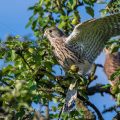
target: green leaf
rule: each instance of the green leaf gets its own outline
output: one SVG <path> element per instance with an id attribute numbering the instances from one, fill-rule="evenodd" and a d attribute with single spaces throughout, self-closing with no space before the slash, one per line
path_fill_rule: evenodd
<path id="1" fill-rule="evenodd" d="M 34 15 L 32 15 L 29 19 L 28 23 L 26 24 L 25 28 L 27 28 L 31 26 L 34 19 Z"/>
<path id="2" fill-rule="evenodd" d="M 105 9 L 101 9 L 100 12 L 102 17 L 103 17 L 107 14 L 107 10 Z"/>
<path id="3" fill-rule="evenodd" d="M 11 60 L 14 61 L 16 57 L 16 55 L 15 50 L 12 50 L 11 53 Z"/>
<path id="4" fill-rule="evenodd" d="M 52 106 L 52 109 L 55 113 L 57 110 L 58 109 L 54 106 Z"/>
<path id="5" fill-rule="evenodd" d="M 83 2 L 91 6 L 94 6 L 94 3 L 97 1 L 95 0 L 83 0 Z"/>
<path id="6" fill-rule="evenodd" d="M 94 17 L 94 11 L 92 7 L 86 6 L 85 8 L 87 13 L 91 16 Z"/>
<path id="7" fill-rule="evenodd" d="M 26 25 L 25 28 L 27 28 L 31 26 L 32 22 L 33 21 L 29 21 Z"/>
<path id="8" fill-rule="evenodd" d="M 119 48 L 119 46 L 115 46 L 112 50 L 112 53 L 118 52 Z"/>
<path id="9" fill-rule="evenodd" d="M 40 3 L 40 8 L 42 5 L 44 0 L 41 0 Z"/>
<path id="10" fill-rule="evenodd" d="M 73 0 L 69 0 L 70 4 L 73 5 Z"/>
<path id="11" fill-rule="evenodd" d="M 118 93 L 117 96 L 117 104 L 120 105 L 120 93 Z"/>
<path id="12" fill-rule="evenodd" d="M 117 78 L 118 77 L 120 77 L 120 69 L 118 69 L 110 76 L 110 80 L 113 80 Z"/>
<path id="13" fill-rule="evenodd" d="M 37 24 L 37 19 L 33 21 L 32 26 L 33 31 L 34 30 Z"/>

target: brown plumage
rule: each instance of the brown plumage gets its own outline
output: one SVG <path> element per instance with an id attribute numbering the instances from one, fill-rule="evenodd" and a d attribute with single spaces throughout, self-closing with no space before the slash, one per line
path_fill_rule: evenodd
<path id="1" fill-rule="evenodd" d="M 90 20 L 81 24 L 79 24 L 75 27 L 73 31 L 68 37 L 60 30 L 56 27 L 54 27 L 46 29 L 45 34 L 50 42 L 53 48 L 53 51 L 57 59 L 60 64 L 65 70 L 69 70 L 73 64 L 79 68 L 78 74 L 85 75 L 90 69 L 95 60 L 99 54 L 100 54 L 104 47 L 106 43 L 111 37 L 115 36 L 120 35 L 120 13 L 118 14 L 107 16 L 103 18 L 98 19 Z M 69 109 L 74 101 L 73 97 L 77 94 L 77 90 L 75 85 L 75 91 L 74 88 L 68 90 L 67 95 L 65 102 L 65 109 L 67 109 L 67 111 L 69 106 Z M 74 85 L 72 82 L 71 85 Z"/>
<path id="2" fill-rule="evenodd" d="M 111 53 L 109 50 L 110 49 L 105 49 L 106 57 L 104 66 L 104 70 L 106 74 L 111 85 L 114 86 L 118 81 L 119 79 L 120 81 L 120 76 L 116 77 L 115 79 L 111 81 L 110 78 L 113 73 L 115 73 L 116 70 L 120 69 L 120 52 Z"/>
<path id="3" fill-rule="evenodd" d="M 87 73 L 90 69 L 95 60 L 99 54 L 100 54 L 104 47 L 106 42 L 112 37 L 115 36 L 120 35 L 120 13 L 118 14 L 116 14 L 108 16 L 98 19 L 90 20 L 81 24 L 79 24 L 75 27 L 73 31 L 68 37 L 60 30 L 56 27 L 48 28 L 45 32 L 45 34 L 49 40 L 54 49 L 53 48 L 54 53 L 57 58 L 58 62 L 62 65 L 62 67 L 68 70 L 70 69 L 71 65 L 75 65 L 79 67 L 79 73 L 83 75 Z"/>

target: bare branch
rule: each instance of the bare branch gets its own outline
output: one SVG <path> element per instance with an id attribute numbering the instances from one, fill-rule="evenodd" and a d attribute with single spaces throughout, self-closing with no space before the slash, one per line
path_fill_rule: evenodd
<path id="1" fill-rule="evenodd" d="M 110 86 L 107 86 L 102 84 L 98 84 L 94 86 L 86 89 L 88 90 L 86 91 L 87 93 L 87 95 L 92 95 L 96 93 L 101 93 L 102 95 L 105 91 L 105 93 L 109 93 L 110 95 L 115 96 L 111 93 L 110 88 Z"/>

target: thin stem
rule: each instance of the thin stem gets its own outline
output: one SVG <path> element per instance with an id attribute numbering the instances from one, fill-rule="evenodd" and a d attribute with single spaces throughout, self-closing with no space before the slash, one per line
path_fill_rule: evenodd
<path id="1" fill-rule="evenodd" d="M 34 71 L 28 63 L 24 57 L 22 53 L 20 54 L 18 54 L 23 60 L 31 71 L 34 72 Z"/>
<path id="2" fill-rule="evenodd" d="M 110 86 L 107 86 L 102 84 L 98 84 L 94 86 L 86 89 L 88 90 L 86 91 L 87 95 L 92 95 L 96 93 L 101 93 L 101 94 L 105 92 L 106 93 L 108 93 L 114 97 L 114 96 L 110 91 Z"/>
<path id="3" fill-rule="evenodd" d="M 46 106 L 45 112 L 45 116 L 47 120 L 49 120 L 49 100 L 48 103 L 44 106 Z"/>
<path id="4" fill-rule="evenodd" d="M 83 103 L 87 103 L 86 104 L 94 109 L 98 116 L 99 120 L 104 120 L 100 112 L 94 104 L 93 104 L 82 96 L 81 97 L 78 93 L 78 98 L 83 101 L 85 102 Z"/>

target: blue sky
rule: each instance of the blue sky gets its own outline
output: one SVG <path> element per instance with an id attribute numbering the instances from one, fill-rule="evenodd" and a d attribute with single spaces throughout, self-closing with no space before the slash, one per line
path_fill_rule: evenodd
<path id="1" fill-rule="evenodd" d="M 28 20 L 32 13 L 26 9 L 30 6 L 35 4 L 34 3 L 38 0 L 1 0 L 0 3 L 0 38 L 5 38 L 6 35 L 11 34 L 23 36 L 23 35 L 32 34 L 33 36 L 33 33 L 30 28 L 25 29 L 25 25 L 27 24 Z M 100 94 L 96 94 L 95 96 L 90 97 L 90 99 L 98 108 L 99 106 L 100 111 L 104 110 L 103 109 L 103 105 L 107 104 L 105 105 L 108 107 L 114 104 L 114 101 L 111 96 L 107 95 L 105 96 L 107 97 L 101 97 L 101 95 Z M 107 79 L 103 71 L 103 69 L 98 69 L 97 71 L 97 75 L 99 72 L 98 80 L 97 80 L 92 84 L 99 83 L 107 83 Z M 87 20 L 91 18 L 89 15 L 85 15 L 85 11 L 82 6 L 82 8 L 80 10 L 81 16 L 83 21 Z M 100 17 L 99 9 L 100 10 L 105 5 L 96 5 L 95 8 L 95 17 Z M 105 56 L 103 52 L 98 58 L 96 61 L 97 63 L 101 63 L 104 64 Z M 104 116 L 105 120 L 112 120 L 112 118 L 111 117 L 115 114 L 111 114 L 111 113 L 109 114 L 104 114 Z M 57 73 L 58 74 L 59 74 L 58 70 Z M 57 68 L 56 68 L 54 69 L 59 69 Z"/>
<path id="2" fill-rule="evenodd" d="M 0 38 L 2 37 L 3 39 L 6 35 L 11 34 L 25 35 L 33 32 L 29 29 L 25 29 L 25 25 L 27 24 L 29 16 L 31 15 L 31 11 L 28 11 L 27 8 L 32 5 L 34 5 L 35 1 L 38 1 L 36 0 L 1 0 L 0 3 Z"/>

